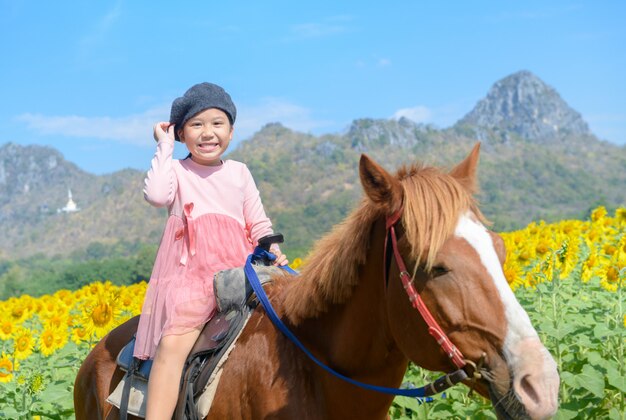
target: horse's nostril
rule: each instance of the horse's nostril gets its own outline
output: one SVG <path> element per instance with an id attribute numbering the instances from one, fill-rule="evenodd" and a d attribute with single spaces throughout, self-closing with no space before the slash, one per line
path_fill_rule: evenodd
<path id="1" fill-rule="evenodd" d="M 532 404 L 540 404 L 540 397 L 531 382 L 531 375 L 526 375 L 520 379 L 519 388 L 520 389 L 516 390 L 522 399 L 525 404 L 533 403 Z"/>

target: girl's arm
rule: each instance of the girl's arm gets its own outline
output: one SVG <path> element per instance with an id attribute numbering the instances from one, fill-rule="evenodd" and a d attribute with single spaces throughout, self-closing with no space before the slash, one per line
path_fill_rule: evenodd
<path id="1" fill-rule="evenodd" d="M 269 218 L 267 217 L 261 201 L 260 195 L 253 178 L 247 167 L 244 165 L 246 180 L 244 190 L 244 217 L 249 234 L 253 244 L 257 244 L 259 239 L 265 236 L 273 233 L 272 224 Z M 270 249 L 277 257 L 274 265 L 285 265 L 289 263 L 286 256 L 282 254 L 277 244 L 273 244 Z"/>
<path id="2" fill-rule="evenodd" d="M 174 147 L 174 126 L 164 122 L 154 125 L 154 137 L 157 142 L 157 150 L 151 162 L 151 166 L 144 181 L 144 197 L 150 204 L 156 207 L 161 207 L 170 206 L 174 200 L 177 188 L 177 181 L 172 164 L 172 159 Z"/>

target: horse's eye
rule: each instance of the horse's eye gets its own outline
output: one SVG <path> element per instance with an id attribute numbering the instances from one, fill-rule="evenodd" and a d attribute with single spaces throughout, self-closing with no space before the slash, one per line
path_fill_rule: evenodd
<path id="1" fill-rule="evenodd" d="M 450 270 L 446 267 L 442 265 L 435 265 L 437 266 L 433 266 L 431 270 L 431 273 L 433 277 L 438 277 L 447 274 Z"/>

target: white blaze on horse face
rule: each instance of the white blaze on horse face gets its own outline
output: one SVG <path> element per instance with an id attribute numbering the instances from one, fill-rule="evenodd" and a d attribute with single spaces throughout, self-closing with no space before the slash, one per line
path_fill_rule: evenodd
<path id="1" fill-rule="evenodd" d="M 553 415 L 558 407 L 558 392 L 559 380 L 556 364 L 550 354 L 540 341 L 537 332 L 533 327 L 527 314 L 515 297 L 507 282 L 491 238 L 486 228 L 469 213 L 460 218 L 455 230 L 455 235 L 464 239 L 472 246 L 479 256 L 481 261 L 494 283 L 504 306 L 507 328 L 503 352 L 506 361 L 513 375 L 513 389 L 525 407 L 527 412 L 531 418 L 545 418 Z"/>
<path id="2" fill-rule="evenodd" d="M 526 312 L 520 305 L 507 282 L 499 259 L 496 252 L 491 238 L 486 228 L 480 223 L 476 221 L 469 215 L 465 215 L 460 218 L 455 231 L 455 235 L 464 239 L 472 246 L 479 256 L 481 261 L 494 282 L 495 285 L 503 304 L 508 325 L 507 334 L 505 341 L 505 346 L 516 343 L 525 338 L 538 338 L 536 330 L 532 327 L 531 322 Z"/>

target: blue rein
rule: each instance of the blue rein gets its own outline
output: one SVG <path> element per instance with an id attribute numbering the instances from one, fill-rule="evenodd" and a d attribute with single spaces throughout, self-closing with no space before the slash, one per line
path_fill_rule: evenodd
<path id="1" fill-rule="evenodd" d="M 262 248 L 257 247 L 252 254 L 248 256 L 244 269 L 245 274 L 258 299 L 263 306 L 268 316 L 277 328 L 310 358 L 314 362 L 320 367 L 329 373 L 345 381 L 362 388 L 386 394 L 409 397 L 417 397 L 419 398 L 436 394 L 468 378 L 466 373 L 463 368 L 443 376 L 432 383 L 420 388 L 404 389 L 379 386 L 363 383 L 348 377 L 338 372 L 327 366 L 315 357 L 286 326 L 277 315 L 272 306 L 252 266 L 255 261 L 274 261 L 276 257 L 271 253 Z M 287 266 L 280 266 L 291 274 L 298 274 Z"/>

